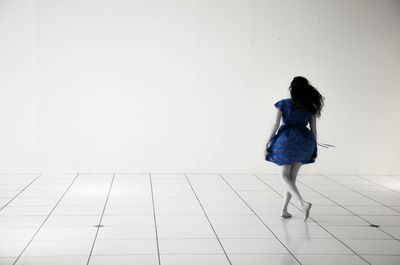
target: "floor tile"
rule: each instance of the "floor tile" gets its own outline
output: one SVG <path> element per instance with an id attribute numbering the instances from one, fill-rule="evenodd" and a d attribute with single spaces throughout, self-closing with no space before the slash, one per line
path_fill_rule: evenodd
<path id="1" fill-rule="evenodd" d="M 127 240 L 121 240 L 96 240 L 96 242 L 93 251 L 92 255 L 123 255 L 144 254 L 157 254 L 157 244 L 155 239 Z"/>
<path id="2" fill-rule="evenodd" d="M 301 238 L 305 239 L 326 238 L 333 238 L 333 236 L 323 228 L 319 226 L 313 225 L 294 226 L 288 225 L 270 225 L 269 227 L 275 235 L 279 238 Z"/>
<path id="3" fill-rule="evenodd" d="M 390 206 L 400 206 L 400 196 L 390 197 L 386 196 L 382 197 L 375 196 L 374 199 L 379 202 L 385 205 Z"/>
<path id="4" fill-rule="evenodd" d="M 118 216 L 104 215 L 102 221 L 102 225 L 107 226 L 142 226 L 140 225 L 146 226 L 150 226 L 154 225 L 154 216 L 152 215 L 124 215 Z"/>
<path id="5" fill-rule="evenodd" d="M 400 242 L 392 237 L 400 238 L 400 191 L 389 190 L 400 182 L 400 176 L 367 176 L 367 178 L 382 185 L 388 185 L 388 189 L 354 175 L 302 175 L 299 179 L 299 188 L 305 198 L 313 203 L 310 217 L 305 223 L 297 201 L 288 206 L 293 218 L 284 219 L 279 216 L 282 205 L 282 180 L 278 174 L 223 174 L 225 181 L 219 174 L 187 174 L 196 194 L 194 194 L 184 174 L 152 174 L 152 188 L 149 174 L 116 174 L 103 217 L 102 216 L 113 174 L 82 174 L 77 179 L 54 210 L 53 209 L 76 175 L 45 174 L 30 186 L 0 212 L 0 265 L 11 265 L 32 238 L 33 240 L 18 261 L 16 265 L 81 265 L 86 264 L 97 232 L 97 238 L 89 264 L 142 265 L 159 265 L 157 243 L 158 235 L 161 264 L 179 265 L 196 264 L 228 265 L 230 260 L 233 265 L 298 264 L 296 258 L 303 264 L 343 264 L 356 265 L 367 264 L 363 258 L 371 264 L 399 264 Z M 0 173 L 0 205 L 7 203 L 32 180 L 32 175 L 17 179 L 14 175 L 3 178 Z M 380 225 L 379 229 L 370 227 L 370 223 Z M 102 219 L 103 227 L 95 227 Z M 153 197 L 155 202 L 155 217 L 153 210 Z M 225 180 L 236 190 L 238 195 L 228 185 Z"/>
<path id="6" fill-rule="evenodd" d="M 371 240 L 362 239 L 364 240 L 356 239 L 343 239 L 343 242 L 355 251 L 361 255 L 365 254 L 374 255 L 398 255 L 400 252 L 400 241 L 396 240 L 379 240 L 375 239 Z"/>
<path id="7" fill-rule="evenodd" d="M 380 229 L 368 226 L 324 226 L 326 229 L 338 238 L 343 239 L 393 239 L 385 233 L 380 230 Z"/>
<path id="8" fill-rule="evenodd" d="M 17 216 L 19 217 L 11 216 L 0 216 L 0 227 L 38 227 L 43 223 L 46 218 L 45 216 Z"/>
<path id="9" fill-rule="evenodd" d="M 158 259 L 158 255 L 115 255 L 109 256 L 103 255 L 101 256 L 91 256 L 91 258 L 89 264 L 90 265 L 137 265 L 135 264 L 142 265 L 159 265 Z"/>
<path id="10" fill-rule="evenodd" d="M 54 196 L 56 197 L 52 197 L 42 198 L 43 197 L 35 198 L 24 198 L 20 197 L 13 200 L 9 205 L 11 207 L 39 207 L 52 206 L 56 205 L 59 200 L 59 196 Z"/>
<path id="11" fill-rule="evenodd" d="M 281 238 L 282 242 L 289 248 L 292 253 L 299 254 L 353 254 L 353 252 L 343 244 L 339 241 L 335 239 L 301 239 L 285 238 Z"/>
<path id="12" fill-rule="evenodd" d="M 278 203 L 280 204 L 267 206 L 255 205 L 251 205 L 251 207 L 257 215 L 278 215 L 281 213 L 282 207 L 282 203 Z M 292 207 L 289 207 L 288 210 L 291 214 L 296 215 L 302 215 L 302 212 L 296 208 Z M 250 214 L 253 212 L 249 213 Z"/>
<path id="13" fill-rule="evenodd" d="M 219 226 L 214 226 L 214 228 L 219 238 L 235 238 L 239 239 L 241 238 L 245 239 L 252 238 L 275 238 L 275 237 L 267 227 L 263 225 L 261 226 L 225 226 L 217 225 Z"/>
<path id="14" fill-rule="evenodd" d="M 378 206 L 382 205 L 378 202 L 374 201 L 374 200 L 363 197 L 359 196 L 361 197 L 347 198 L 335 198 L 334 201 L 339 204 L 345 206 Z"/>
<path id="15" fill-rule="evenodd" d="M 352 225 L 363 225 L 365 226 L 370 224 L 366 221 L 357 216 L 351 215 L 312 215 L 311 217 L 318 223 L 323 226 L 328 225 L 341 225 L 345 226 Z"/>
<path id="16" fill-rule="evenodd" d="M 15 261 L 18 258 L 16 257 L 0 257 L 0 264 L 3 265 L 13 265 Z"/>
<path id="17" fill-rule="evenodd" d="M 368 263 L 358 256 L 356 255 L 321 255 L 311 254 L 307 255 L 301 254 L 296 254 L 296 256 L 300 261 L 302 265 L 320 265 L 322 260 L 324 265 L 336 265 L 340 264 L 347 265 L 367 265 Z"/>
<path id="18" fill-rule="evenodd" d="M 172 226 L 182 226 L 180 225 L 189 226 L 197 226 L 201 225 L 205 226 L 209 226 L 209 223 L 205 215 L 157 215 L 156 218 L 158 227 L 159 226 L 163 226 L 167 225 Z"/>
<path id="19" fill-rule="evenodd" d="M 209 218 L 211 222 L 214 226 L 222 225 L 226 226 L 230 225 L 237 226 L 235 225 L 250 226 L 254 226 L 263 225 L 263 224 L 258 217 L 253 214 L 251 215 L 208 215 Z"/>
<path id="20" fill-rule="evenodd" d="M 43 226 L 39 231 L 35 237 L 35 240 L 61 240 L 59 241 L 66 240 L 94 240 L 96 234 L 97 228 L 89 226 L 82 226 L 84 227 L 76 226 L 69 226 L 59 227 Z"/>
<path id="21" fill-rule="evenodd" d="M 45 226 L 50 227 L 55 227 L 76 226 L 89 226 L 91 227 L 98 224 L 100 220 L 101 216 L 96 216 L 92 215 L 92 216 L 79 215 L 75 215 L 73 216 L 50 216 L 47 220 L 45 224 Z"/>
<path id="22" fill-rule="evenodd" d="M 161 264 L 166 265 L 203 265 L 207 264 L 218 265 L 228 265 L 230 264 L 226 256 L 221 254 L 217 254 L 209 255 L 211 254 L 194 255 L 190 254 L 187 254 L 183 255 L 162 255 L 160 256 L 161 260 Z"/>
<path id="23" fill-rule="evenodd" d="M 160 254 L 219 254 L 223 254 L 223 251 L 217 239 L 159 239 Z"/>
<path id="24" fill-rule="evenodd" d="M 393 210 L 387 207 L 383 206 L 346 206 L 347 209 L 358 215 L 400 215 L 400 213 Z"/>
<path id="25" fill-rule="evenodd" d="M 313 205 L 312 209 L 312 213 L 315 215 L 352 215 L 352 213 L 340 206 L 335 206 L 317 205 Z M 347 206 L 346 208 L 348 208 Z"/>
<path id="26" fill-rule="evenodd" d="M 277 214 L 273 214 L 275 215 L 259 215 L 259 216 L 263 221 L 266 225 L 282 225 L 291 226 L 291 225 L 295 226 L 314 225 L 319 225 L 316 223 L 310 218 L 306 221 L 304 221 L 304 216 L 302 215 L 293 215 L 292 218 L 283 218 L 279 215 Z"/>
<path id="27" fill-rule="evenodd" d="M 212 239 L 216 238 L 216 237 L 211 227 L 212 226 L 158 226 L 157 229 L 158 234 L 158 238 L 165 239 L 178 239 L 191 238 L 189 239 L 204 238 Z"/>
<path id="28" fill-rule="evenodd" d="M 0 227 L 0 242 L 3 241 L 7 242 L 12 241 L 24 241 L 28 242 L 33 236 L 36 233 L 37 229 L 36 227 Z"/>
<path id="29" fill-rule="evenodd" d="M 390 234 L 392 236 L 398 239 L 400 239 L 400 226 L 394 227 L 387 226 L 383 226 L 379 228 L 386 232 Z"/>
<path id="30" fill-rule="evenodd" d="M 48 216 L 48 215 L 52 210 L 54 206 L 34 206 L 30 207 L 26 206 L 17 206 L 11 207 L 9 206 L 0 211 L 0 216 Z"/>
<path id="31" fill-rule="evenodd" d="M 203 215 L 204 213 L 201 207 L 199 206 L 192 207 L 184 206 L 164 206 L 162 207 L 156 207 L 155 210 L 156 214 L 159 215 Z"/>
<path id="32" fill-rule="evenodd" d="M 232 262 L 233 265 L 267 265 L 265 264 L 272 265 L 300 265 L 300 264 L 292 255 L 286 254 L 250 254 L 252 255 L 244 254 L 229 254 L 229 257 Z"/>
<path id="33" fill-rule="evenodd" d="M 149 206 L 131 206 L 127 205 L 129 206 L 108 206 L 105 211 L 103 215 L 152 215 L 153 213 L 153 208 Z"/>
<path id="34" fill-rule="evenodd" d="M 155 227 L 153 226 L 105 226 L 100 228 L 98 234 L 97 239 L 101 240 L 106 239 L 116 239 L 114 240 L 121 239 L 154 239 L 156 238 Z"/>
<path id="35" fill-rule="evenodd" d="M 4 241 L 0 241 L 0 257 L 15 257 L 19 255 L 23 250 L 26 246 L 28 242 L 26 241 L 10 241 L 8 242 Z"/>
<path id="36" fill-rule="evenodd" d="M 398 211 L 396 212 L 400 212 L 400 206 L 392 206 L 391 208 L 395 209 L 396 210 Z"/>
<path id="37" fill-rule="evenodd" d="M 288 252 L 277 239 L 221 239 L 222 244 L 224 248 L 228 254 L 288 254 Z"/>
<path id="38" fill-rule="evenodd" d="M 373 224 L 379 225 L 382 226 L 396 226 L 400 227 L 400 216 L 370 216 L 364 215 L 363 218 L 364 218 Z"/>
<path id="39" fill-rule="evenodd" d="M 133 196 L 113 195 L 111 193 L 107 203 L 108 206 L 128 206 L 126 205 L 135 206 L 143 206 L 152 205 L 152 199 L 151 195 L 147 196 Z"/>
<path id="40" fill-rule="evenodd" d="M 362 257 L 368 261 L 371 265 L 399 265 L 400 263 L 400 255 L 386 255 L 388 256 L 382 255 L 362 255 Z"/>
<path id="41" fill-rule="evenodd" d="M 93 206 L 89 206 L 91 207 L 85 206 L 59 206 L 52 212 L 52 216 L 56 216 L 61 215 L 59 216 L 72 215 L 91 215 L 100 216 L 102 213 L 104 206 L 105 205 L 97 205 Z"/>
<path id="42" fill-rule="evenodd" d="M 82 256 L 61 256 L 51 257 L 47 256 L 35 257 L 26 257 L 24 256 L 20 258 L 16 264 L 17 265 L 55 265 L 53 264 L 62 265 L 85 265 L 87 264 L 88 256 L 84 255 Z"/>
<path id="43" fill-rule="evenodd" d="M 56 240 L 33 240 L 23 254 L 23 257 L 32 256 L 70 256 L 74 255 L 81 256 L 88 255 L 93 244 L 93 240 L 62 240 L 64 241 Z"/>
<path id="44" fill-rule="evenodd" d="M 226 214 L 229 215 L 246 215 L 253 214 L 253 212 L 246 206 L 206 206 L 205 209 L 206 213 L 210 215 Z"/>

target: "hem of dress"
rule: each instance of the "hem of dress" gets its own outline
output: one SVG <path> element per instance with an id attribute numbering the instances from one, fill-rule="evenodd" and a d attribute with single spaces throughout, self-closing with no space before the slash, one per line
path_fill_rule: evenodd
<path id="1" fill-rule="evenodd" d="M 283 165 L 289 165 L 296 162 L 301 162 L 303 164 L 310 164 L 315 162 L 315 160 L 313 159 L 300 161 L 284 162 L 286 163 L 279 162 L 272 160 L 267 157 L 265 159 L 266 161 L 274 163 L 280 166 Z"/>

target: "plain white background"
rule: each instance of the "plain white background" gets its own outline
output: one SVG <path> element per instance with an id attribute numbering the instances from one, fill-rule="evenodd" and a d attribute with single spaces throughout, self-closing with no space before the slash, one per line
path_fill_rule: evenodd
<path id="1" fill-rule="evenodd" d="M 400 120 L 398 111 L 400 64 L 400 2 L 395 0 L 319 1 L 191 0 L 173 1 L 151 0 L 134 1 L 76 0 L 61 1 L 45 0 L 0 0 L 0 172 L 183 172 L 276 173 L 279 167 L 264 160 L 263 151 L 275 111 L 273 104 L 278 100 L 289 96 L 287 88 L 293 76 L 304 75 L 326 98 L 326 105 L 318 125 L 318 141 L 337 145 L 335 149 L 320 149 L 317 163 L 303 167 L 302 173 L 330 173 L 395 174 L 400 172 L 399 151 Z"/>

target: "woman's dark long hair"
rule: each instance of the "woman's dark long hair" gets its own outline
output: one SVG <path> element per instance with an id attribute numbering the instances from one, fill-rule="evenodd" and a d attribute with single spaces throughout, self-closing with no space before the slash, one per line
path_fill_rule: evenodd
<path id="1" fill-rule="evenodd" d="M 292 81 L 289 88 L 292 100 L 295 106 L 310 112 L 320 118 L 322 108 L 324 104 L 324 97 L 319 93 L 317 89 L 312 86 L 307 79 L 301 76 L 296 76 Z"/>

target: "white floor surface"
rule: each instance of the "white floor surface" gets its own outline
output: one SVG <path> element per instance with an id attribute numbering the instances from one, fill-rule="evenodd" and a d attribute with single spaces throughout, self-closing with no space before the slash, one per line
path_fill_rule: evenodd
<path id="1" fill-rule="evenodd" d="M 279 215 L 282 202 L 283 183 L 278 175 L 254 174 L 0 174 L 0 265 L 107 265 L 259 265 L 290 264 L 319 265 L 400 264 L 400 176 L 312 175 L 298 175 L 298 186 L 305 199 L 313 204 L 310 218 L 305 223 L 298 203 L 294 197 L 288 211 L 294 216 L 290 219 L 282 219 Z"/>

